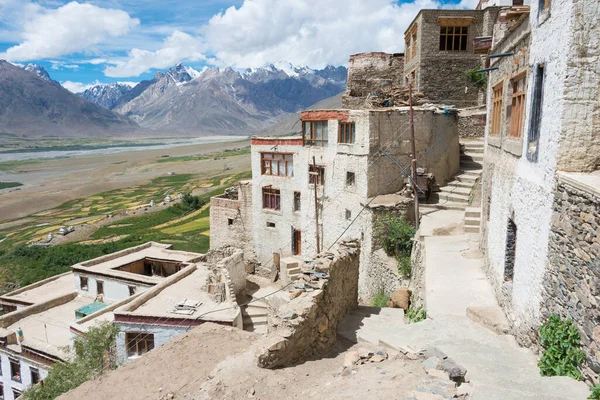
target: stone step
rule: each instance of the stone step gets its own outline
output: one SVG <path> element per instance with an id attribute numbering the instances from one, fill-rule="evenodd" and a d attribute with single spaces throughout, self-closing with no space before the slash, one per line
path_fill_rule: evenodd
<path id="1" fill-rule="evenodd" d="M 433 192 L 439 192 L 442 187 L 456 187 L 467 188 L 471 188 L 474 186 L 475 182 L 462 182 L 458 180 L 449 181 L 446 185 L 437 187 L 437 190 L 433 190 Z"/>
<path id="2" fill-rule="evenodd" d="M 420 204 L 420 208 L 422 212 L 426 212 L 429 210 L 464 210 L 467 206 L 467 204 L 444 201 L 445 202 L 439 203 L 434 203 Z"/>
<path id="3" fill-rule="evenodd" d="M 461 169 L 466 170 L 477 169 L 481 169 L 483 168 L 483 164 L 478 162 L 461 160 L 460 163 Z"/>
<path id="4" fill-rule="evenodd" d="M 258 317 L 264 317 L 268 316 L 268 309 L 266 308 L 260 308 L 257 307 L 253 308 L 243 308 L 241 313 L 245 316 L 249 316 L 253 318 Z"/>
<path id="5" fill-rule="evenodd" d="M 462 174 L 457 175 L 454 177 L 455 181 L 459 181 L 457 182 L 472 184 L 470 185 L 474 186 L 478 179 L 478 176 L 474 174 L 464 173 L 460 173 Z"/>
<path id="6" fill-rule="evenodd" d="M 299 267 L 295 267 L 297 268 L 288 268 L 288 276 L 293 275 L 297 275 L 301 273 L 301 268 Z"/>
<path id="7" fill-rule="evenodd" d="M 483 149 L 485 145 L 484 141 L 483 140 L 480 140 L 476 141 L 466 141 L 460 142 L 461 147 L 464 148 L 479 148 Z"/>
<path id="8" fill-rule="evenodd" d="M 466 195 L 450 193 L 440 192 L 437 197 L 441 200 L 445 200 L 460 203 L 468 204 L 470 199 L 470 196 Z"/>
<path id="9" fill-rule="evenodd" d="M 255 325 L 253 326 L 261 325 L 265 325 L 268 323 L 268 319 L 265 317 L 256 318 L 252 318 L 248 316 L 244 316 L 243 319 L 244 326 L 249 325 Z"/>
<path id="10" fill-rule="evenodd" d="M 465 210 L 465 217 L 471 217 L 480 218 L 481 214 L 481 209 L 477 207 L 470 207 Z"/>
<path id="11" fill-rule="evenodd" d="M 464 229 L 465 233 L 480 233 L 480 227 L 478 226 L 465 226 Z"/>
<path id="12" fill-rule="evenodd" d="M 459 171 L 459 175 L 465 174 L 468 175 L 472 175 L 478 177 L 482 174 L 483 170 L 480 168 L 476 168 L 468 166 L 461 166 L 461 170 Z"/>
<path id="13" fill-rule="evenodd" d="M 469 187 L 460 187 L 447 185 L 440 188 L 440 193 L 449 193 L 465 195 L 467 196 L 471 194 L 473 188 Z"/>
<path id="14" fill-rule="evenodd" d="M 465 217 L 465 226 L 475 226 L 479 228 L 480 224 L 480 218 L 470 217 Z"/>
<path id="15" fill-rule="evenodd" d="M 461 150 L 460 154 L 462 158 L 463 155 L 464 156 L 476 158 L 483 158 L 484 157 L 483 148 L 480 149 L 466 150 Z"/>
<path id="16" fill-rule="evenodd" d="M 473 161 L 471 162 L 483 163 L 483 154 L 476 155 L 476 154 L 471 153 L 467 154 L 461 154 L 460 159 L 460 163 L 466 162 Z"/>

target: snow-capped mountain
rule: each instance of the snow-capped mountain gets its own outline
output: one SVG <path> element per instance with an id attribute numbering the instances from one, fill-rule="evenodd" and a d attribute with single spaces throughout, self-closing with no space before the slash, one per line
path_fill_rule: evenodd
<path id="1" fill-rule="evenodd" d="M 113 105 L 133 88 L 131 85 L 122 83 L 112 83 L 110 84 L 100 84 L 92 87 L 82 92 L 77 94 L 81 97 L 98 105 L 108 109 L 111 109 Z"/>
<path id="2" fill-rule="evenodd" d="M 230 67 L 224 69 L 206 68 L 200 73 L 180 64 L 164 72 L 158 72 L 152 80 L 142 81 L 113 106 L 113 110 L 129 117 L 144 127 L 170 131 L 215 134 L 250 134 L 274 123 L 284 117 L 344 91 L 346 80 L 346 67 L 328 67 L 322 70 L 314 70 L 304 67 L 295 67 L 287 62 L 260 68 L 249 69 L 240 73 Z"/>
<path id="3" fill-rule="evenodd" d="M 47 82 L 55 84 L 60 85 L 58 82 L 53 80 L 48 73 L 41 65 L 32 63 L 30 63 L 23 67 L 24 70 L 35 73 L 36 75 Z"/>

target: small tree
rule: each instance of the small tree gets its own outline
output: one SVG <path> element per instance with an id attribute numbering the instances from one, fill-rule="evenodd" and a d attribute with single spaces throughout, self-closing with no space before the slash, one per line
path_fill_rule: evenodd
<path id="1" fill-rule="evenodd" d="M 414 227 L 403 218 L 391 215 L 388 215 L 381 218 L 378 225 L 377 230 L 379 236 L 378 238 L 383 248 L 387 255 L 395 257 L 398 262 L 398 272 L 405 277 L 409 277 L 411 273 L 411 263 L 412 241 L 417 229 Z"/>
<path id="2" fill-rule="evenodd" d="M 485 72 L 478 72 L 481 66 L 477 66 L 477 67 L 464 71 L 463 72 L 469 80 L 477 89 L 481 90 L 485 90 L 487 86 L 487 76 Z"/>
<path id="3" fill-rule="evenodd" d="M 113 369 L 117 367 L 115 351 L 115 339 L 119 329 L 111 323 L 105 322 L 89 329 L 86 337 L 75 338 L 73 351 L 74 355 L 73 361 L 56 363 L 51 368 L 48 375 L 41 384 L 34 385 L 23 394 L 25 399 L 36 400 L 52 400 L 72 389 L 77 387 L 88 380 L 97 376 L 109 369 Z"/>

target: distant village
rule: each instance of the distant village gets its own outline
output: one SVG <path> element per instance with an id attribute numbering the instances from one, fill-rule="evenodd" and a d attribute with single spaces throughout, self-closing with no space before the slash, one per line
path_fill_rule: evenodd
<path id="1" fill-rule="evenodd" d="M 390 307 L 436 312 L 430 265 L 436 242 L 428 237 L 451 236 L 478 254 L 485 283 L 490 287 L 494 305 L 471 304 L 468 317 L 514 337 L 521 347 L 541 350 L 539 328 L 553 313 L 571 319 L 580 334 L 585 359 L 578 369 L 587 385 L 599 384 L 600 362 L 600 74 L 600 32 L 597 3 L 593 0 L 481 0 L 476 10 L 422 9 L 404 32 L 405 53 L 368 52 L 349 56 L 347 86 L 340 109 L 312 109 L 301 112 L 301 135 L 251 138 L 252 179 L 241 182 L 210 200 L 210 251 L 206 254 L 175 251 L 170 244 L 149 243 L 71 266 L 71 271 L 0 296 L 0 399 L 14 400 L 30 387 L 43 381 L 54 363 L 67 361 L 73 356 L 64 349 L 99 323 L 110 323 L 119 328 L 115 346 L 118 364 L 126 364 L 198 326 L 210 322 L 258 333 L 271 341 L 256 363 L 263 368 L 280 368 L 322 354 L 330 349 L 357 306 L 371 305 L 378 293 L 387 294 Z M 407 274 L 398 269 L 399 259 L 384 251 L 380 228 L 391 218 L 401 218 L 414 228 Z M 453 233 L 426 229 L 442 215 L 460 216 Z M 448 282 L 459 297 L 469 295 L 470 286 Z M 441 263 L 446 270 L 456 267 L 449 258 Z M 368 332 L 372 340 L 382 341 L 375 330 Z M 402 306 L 395 299 L 406 295 Z"/>

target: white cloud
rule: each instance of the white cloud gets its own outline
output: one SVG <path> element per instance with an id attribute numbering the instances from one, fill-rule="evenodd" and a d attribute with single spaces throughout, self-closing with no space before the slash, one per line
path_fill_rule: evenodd
<path id="1" fill-rule="evenodd" d="M 105 69 L 105 75 L 111 77 L 122 77 L 137 76 L 153 68 L 160 69 L 170 67 L 182 60 L 195 61 L 205 60 L 206 58 L 202 51 L 202 43 L 200 39 L 180 31 L 175 31 L 172 35 L 167 38 L 161 48 L 155 51 L 151 51 L 138 49 L 133 49 L 128 53 L 128 57 L 126 61 L 116 61 L 113 66 L 110 66 Z"/>
<path id="2" fill-rule="evenodd" d="M 65 81 L 60 84 L 66 89 L 72 92 L 73 93 L 79 93 L 84 91 L 96 85 L 100 84 L 100 82 L 96 81 L 92 83 L 85 84 L 85 83 L 69 81 Z"/>
<path id="3" fill-rule="evenodd" d="M 9 60 L 25 61 L 56 57 L 82 51 L 90 52 L 94 47 L 110 38 L 125 35 L 133 28 L 139 24 L 139 20 L 132 18 L 124 11 L 113 9 L 107 9 L 88 4 L 81 4 L 77 2 L 71 2 L 55 9 L 47 9 L 35 4 L 26 4 L 22 9 L 22 22 L 21 43 L 6 50 L 0 57 Z"/>
<path id="4" fill-rule="evenodd" d="M 61 61 L 54 60 L 50 60 L 51 64 L 51 69 L 54 70 L 66 69 L 77 70 L 81 67 L 80 66 L 76 64 L 68 64 Z"/>

